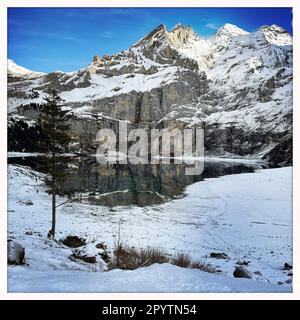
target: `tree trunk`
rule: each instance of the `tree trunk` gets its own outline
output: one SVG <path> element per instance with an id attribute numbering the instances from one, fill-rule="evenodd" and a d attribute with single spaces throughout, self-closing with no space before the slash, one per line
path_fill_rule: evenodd
<path id="1" fill-rule="evenodd" d="M 50 161 L 50 173 L 52 177 L 51 186 L 52 184 L 52 222 L 50 231 L 48 233 L 48 237 L 50 238 L 54 238 L 55 236 L 56 218 L 56 188 L 55 169 L 55 162 L 56 158 L 55 157 L 55 152 L 52 152 L 52 157 Z"/>
<path id="2" fill-rule="evenodd" d="M 54 238 L 55 236 L 56 218 L 56 191 L 55 184 L 53 181 L 52 190 L 52 223 L 50 231 L 48 233 L 48 238 Z"/>
<path id="3" fill-rule="evenodd" d="M 56 193 L 55 186 L 52 191 L 52 227 L 51 227 L 53 238 L 55 237 L 56 218 Z"/>

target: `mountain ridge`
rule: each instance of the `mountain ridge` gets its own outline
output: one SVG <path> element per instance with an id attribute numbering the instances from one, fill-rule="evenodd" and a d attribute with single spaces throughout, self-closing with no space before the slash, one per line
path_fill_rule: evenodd
<path id="1" fill-rule="evenodd" d="M 34 121 L 36 114 L 31 110 L 24 110 L 29 103 L 42 103 L 42 98 L 50 88 L 56 89 L 65 101 L 66 108 L 76 121 L 76 126 L 89 126 L 84 122 L 95 121 L 95 129 L 86 129 L 92 134 L 107 121 L 126 120 L 134 127 L 138 123 L 151 125 L 175 123 L 179 126 L 197 126 L 205 124 L 209 137 L 207 142 L 211 151 L 220 154 L 228 152 L 244 155 L 264 152 L 273 144 L 274 148 L 283 141 L 289 141 L 292 130 L 292 37 L 280 27 L 274 25 L 264 26 L 253 32 L 248 32 L 230 24 L 225 24 L 210 38 L 202 38 L 194 32 L 191 27 L 178 24 L 169 32 L 163 24 L 157 27 L 127 50 L 111 55 L 95 56 L 90 65 L 72 73 L 54 72 L 38 76 L 26 74 L 26 79 L 19 75 L 16 79 L 9 74 L 8 96 L 9 113 L 12 117 L 19 115 Z M 33 89 L 40 95 L 34 98 L 28 92 Z M 228 148 L 228 134 L 234 135 Z M 78 135 L 83 135 L 83 129 L 79 129 Z M 216 128 L 217 133 L 212 132 Z"/>
<path id="2" fill-rule="evenodd" d="M 249 34 L 250 32 L 242 29 L 235 25 L 228 23 L 226 23 L 221 27 L 211 36 L 206 38 L 202 37 L 194 31 L 190 25 L 185 25 L 178 23 L 170 30 L 172 31 L 168 32 L 166 27 L 164 24 L 160 24 L 145 36 L 135 43 L 130 46 L 129 49 L 136 47 L 146 40 L 150 38 L 158 32 L 161 31 L 170 37 L 170 35 L 179 30 L 189 30 L 190 34 L 199 40 L 206 41 L 211 41 L 221 36 L 230 37 Z M 277 45 L 292 45 L 292 38 L 285 29 L 277 25 L 273 24 L 274 25 L 265 25 L 253 32 L 263 31 L 262 32 L 267 34 L 266 36 L 271 42 L 273 37 L 269 34 L 275 32 L 279 33 L 284 36 L 284 40 L 282 42 L 278 42 Z M 28 71 L 27 73 L 42 74 L 47 74 L 44 72 L 33 71 L 23 67 L 19 65 L 12 59 L 8 59 L 8 71 L 14 72 L 13 68 L 10 68 L 10 63 L 12 63 L 18 67 Z M 47 73 L 57 72 L 68 73 L 74 73 L 72 72 L 56 71 L 52 71 Z M 101 58 L 97 54 L 95 57 Z M 104 55 L 104 57 L 109 57 L 109 55 Z M 84 67 L 80 69 L 78 71 L 85 68 Z M 168 40 L 172 40 L 172 36 L 171 39 L 169 38 Z M 113 56 L 118 53 L 111 55 Z"/>

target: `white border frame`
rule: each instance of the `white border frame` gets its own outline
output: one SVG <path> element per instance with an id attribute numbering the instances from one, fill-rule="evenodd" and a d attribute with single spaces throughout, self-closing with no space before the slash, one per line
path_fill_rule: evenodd
<path id="1" fill-rule="evenodd" d="M 140 300 L 163 299 L 184 300 L 188 299 L 195 300 L 209 300 L 213 299 L 220 300 L 244 300 L 248 299 L 275 300 L 295 300 L 300 298 L 300 255 L 299 251 L 300 241 L 300 202 L 299 197 L 300 183 L 295 179 L 300 176 L 299 163 L 299 156 L 300 144 L 296 142 L 300 133 L 300 111 L 298 107 L 300 100 L 300 65 L 299 61 L 300 53 L 300 3 L 296 0 L 242 0 L 238 1 L 230 0 L 225 1 L 217 0 L 209 2 L 201 0 L 175 0 L 171 1 L 165 0 L 116 0 L 112 1 L 106 0 L 86 0 L 82 1 L 58 0 L 1 0 L 0 5 L 0 28 L 1 32 L 0 51 L 0 93 L 0 104 L 2 108 L 0 115 L 0 132 L 1 136 L 0 143 L 0 159 L 1 163 L 0 170 L 1 183 L 0 188 L 1 217 L 0 228 L 0 299 L 21 300 L 31 299 L 46 300 L 52 299 L 85 300 L 89 299 L 96 300 Z M 293 90 L 293 121 L 294 127 L 293 131 L 294 145 L 293 158 L 294 156 L 293 179 L 293 247 L 294 251 L 293 256 L 293 293 L 7 293 L 7 201 L 7 77 L 7 9 L 10 7 L 133 7 L 293 7 L 293 20 L 299 22 L 293 24 L 294 76 L 294 88 L 297 87 L 299 91 Z"/>

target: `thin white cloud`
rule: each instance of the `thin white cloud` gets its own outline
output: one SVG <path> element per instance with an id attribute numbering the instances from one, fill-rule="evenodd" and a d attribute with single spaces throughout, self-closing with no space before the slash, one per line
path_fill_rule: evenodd
<path id="1" fill-rule="evenodd" d="M 100 34 L 100 38 L 109 39 L 115 38 L 115 33 L 108 31 L 106 31 Z"/>
<path id="2" fill-rule="evenodd" d="M 212 23 L 208 23 L 204 26 L 209 29 L 216 30 L 218 29 L 218 26 L 216 24 Z"/>
<path id="3" fill-rule="evenodd" d="M 138 18 L 147 13 L 147 10 L 140 8 L 101 8 L 99 9 L 89 9 L 85 10 L 79 9 L 74 9 L 66 12 L 65 15 L 72 17 L 92 19 L 102 17 L 102 16 L 113 17 L 127 16 L 130 17 L 138 17 Z"/>
<path id="4" fill-rule="evenodd" d="M 50 38 L 63 41 L 67 41 L 74 42 L 83 43 L 84 41 L 83 39 L 69 35 L 65 35 L 54 32 L 43 32 L 35 30 L 29 29 L 21 29 L 20 31 L 19 29 L 19 34 L 21 34 L 25 36 L 32 36 L 44 38 Z"/>

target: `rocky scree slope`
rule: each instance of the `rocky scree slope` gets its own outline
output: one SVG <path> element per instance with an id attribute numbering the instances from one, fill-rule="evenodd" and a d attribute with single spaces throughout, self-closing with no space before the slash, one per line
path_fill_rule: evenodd
<path id="1" fill-rule="evenodd" d="M 170 33 L 163 24 L 159 26 L 127 50 L 113 55 L 95 56 L 90 65 L 76 72 L 53 72 L 46 74 L 34 72 L 18 66 L 12 61 L 8 61 L 8 93 L 9 135 L 18 141 L 17 129 L 21 125 L 32 129 L 39 113 L 37 105 L 43 102 L 43 97 L 54 87 L 65 101 L 65 108 L 71 116 L 70 121 L 74 141 L 72 145 L 73 151 L 87 152 L 96 149 L 95 140 L 97 131 L 104 127 L 118 128 L 119 120 L 127 121 L 129 128 L 142 127 L 149 129 L 156 127 L 189 127 L 200 126 L 205 128 L 205 146 L 208 154 L 226 155 L 230 153 L 242 156 L 260 156 L 276 163 L 286 164 L 291 162 L 292 156 L 292 37 L 283 29 L 275 25 L 262 27 L 254 32 L 250 33 L 227 23 L 210 38 L 203 38 L 198 35 L 189 26 L 177 25 Z M 32 145 L 23 145 L 20 141 L 10 146 L 12 151 L 32 151 Z"/>

